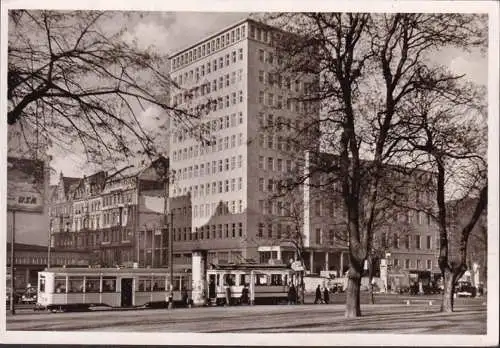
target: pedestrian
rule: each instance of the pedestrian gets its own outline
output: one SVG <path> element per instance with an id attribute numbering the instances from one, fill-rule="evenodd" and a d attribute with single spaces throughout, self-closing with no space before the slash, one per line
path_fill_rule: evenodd
<path id="1" fill-rule="evenodd" d="M 188 299 L 189 299 L 188 293 L 186 289 L 184 289 L 186 288 L 182 289 L 181 294 L 182 302 L 184 306 L 188 307 L 189 305 Z"/>
<path id="2" fill-rule="evenodd" d="M 319 302 L 320 304 L 323 303 L 321 289 L 319 283 L 316 289 L 315 298 L 314 304 L 317 304 Z"/>
<path id="3" fill-rule="evenodd" d="M 244 286 L 242 290 L 242 294 L 240 302 L 242 304 L 249 304 L 249 291 L 247 285 L 248 284 L 244 284 Z"/>
<path id="4" fill-rule="evenodd" d="M 295 287 L 293 283 L 291 283 L 289 287 L 288 294 L 288 304 L 295 304 L 296 302 L 296 291 Z"/>
<path id="5" fill-rule="evenodd" d="M 329 294 L 328 287 L 325 286 L 324 291 L 324 300 L 325 304 L 328 304 L 329 302 Z"/>

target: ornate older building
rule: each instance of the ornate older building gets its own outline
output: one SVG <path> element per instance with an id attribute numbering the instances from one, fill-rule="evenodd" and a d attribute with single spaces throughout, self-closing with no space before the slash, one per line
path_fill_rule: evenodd
<path id="1" fill-rule="evenodd" d="M 160 158 L 144 168 L 134 170 L 128 167 L 111 174 L 103 171 L 81 178 L 67 178 L 61 174 L 59 183 L 53 192 L 50 209 L 52 243 L 55 247 L 70 250 L 86 251 L 92 263 L 104 266 L 111 266 L 130 263 L 137 263 L 141 266 L 160 266 L 166 260 L 163 246 L 164 205 L 167 181 L 164 179 L 168 170 L 168 159 Z"/>

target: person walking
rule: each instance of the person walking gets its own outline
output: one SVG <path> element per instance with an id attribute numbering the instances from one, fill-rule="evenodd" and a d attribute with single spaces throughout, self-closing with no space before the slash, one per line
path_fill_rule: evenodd
<path id="1" fill-rule="evenodd" d="M 291 283 L 289 287 L 288 294 L 288 304 L 296 304 L 296 291 L 295 287 L 293 283 Z"/>
<path id="2" fill-rule="evenodd" d="M 327 286 L 325 286 L 323 295 L 324 303 L 327 304 L 329 303 L 329 291 Z"/>
<path id="3" fill-rule="evenodd" d="M 320 304 L 323 303 L 321 289 L 319 284 L 316 289 L 315 295 L 315 299 L 314 304 L 317 304 L 319 302 Z"/>

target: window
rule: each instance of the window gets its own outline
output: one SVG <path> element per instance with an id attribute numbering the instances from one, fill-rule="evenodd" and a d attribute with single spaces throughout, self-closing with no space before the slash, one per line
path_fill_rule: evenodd
<path id="1" fill-rule="evenodd" d="M 66 291 L 66 277 L 62 276 L 56 276 L 54 281 L 55 287 L 55 293 L 65 293 Z"/>
<path id="2" fill-rule="evenodd" d="M 393 236 L 393 248 L 398 249 L 399 247 L 399 238 L 397 233 L 394 233 Z"/>
<path id="3" fill-rule="evenodd" d="M 238 190 L 242 190 L 242 179 L 240 176 L 238 179 Z"/>
<path id="4" fill-rule="evenodd" d="M 410 268 L 410 259 L 405 259 L 405 268 L 408 269 Z"/>
<path id="5" fill-rule="evenodd" d="M 277 161 L 277 167 L 276 169 L 278 172 L 282 172 L 283 170 L 283 160 L 278 158 Z"/>
<path id="6" fill-rule="evenodd" d="M 395 266 L 393 267 L 399 267 L 399 259 L 394 259 L 393 265 Z"/>
<path id="7" fill-rule="evenodd" d="M 429 235 L 427 236 L 426 237 L 426 247 L 427 249 L 431 249 L 432 245 L 431 244 L 431 236 Z"/>
<path id="8" fill-rule="evenodd" d="M 264 158 L 263 156 L 259 156 L 259 169 L 265 169 L 264 164 Z"/>
<path id="9" fill-rule="evenodd" d="M 410 248 L 410 237 L 411 236 L 407 235 L 405 237 L 405 248 L 408 249 Z"/>
<path id="10" fill-rule="evenodd" d="M 322 237 L 321 228 L 316 228 L 315 233 L 316 231 L 316 242 L 317 244 L 321 244 L 322 242 Z"/>
<path id="11" fill-rule="evenodd" d="M 421 249 L 421 237 L 420 235 L 416 235 L 415 238 L 415 245 L 416 249 Z"/>
<path id="12" fill-rule="evenodd" d="M 418 259 L 416 261 L 416 268 L 419 269 L 421 268 L 421 261 L 422 260 Z"/>
<path id="13" fill-rule="evenodd" d="M 274 169 L 274 159 L 272 157 L 268 157 L 267 164 L 267 168 L 268 170 L 273 171 Z"/>
<path id="14" fill-rule="evenodd" d="M 268 234 L 268 238 L 272 238 L 273 236 L 273 226 L 270 222 L 267 227 Z"/>
<path id="15" fill-rule="evenodd" d="M 261 192 L 265 192 L 265 179 L 263 178 L 259 178 L 259 191 Z"/>
<path id="16" fill-rule="evenodd" d="M 258 100 L 259 104 L 264 104 L 264 93 L 263 91 L 259 91 L 259 98 Z"/>
<path id="17" fill-rule="evenodd" d="M 266 73 L 263 71 L 259 71 L 259 82 L 264 83 L 265 83 L 264 74 Z"/>
<path id="18" fill-rule="evenodd" d="M 238 236 L 241 237 L 242 237 L 243 233 L 243 228 L 242 223 L 238 223 Z M 241 208 L 240 211 L 241 213 Z"/>
<path id="19" fill-rule="evenodd" d="M 263 49 L 259 49 L 258 53 L 259 59 L 260 62 L 264 62 L 265 58 L 265 51 Z"/>
<path id="20" fill-rule="evenodd" d="M 83 288 L 84 286 L 83 281 L 83 277 L 80 277 L 76 276 L 74 277 L 68 277 L 68 292 L 71 293 L 79 293 L 83 292 Z"/>
<path id="21" fill-rule="evenodd" d="M 268 192 L 273 192 L 274 184 L 274 183 L 273 179 L 269 179 L 268 182 L 268 188 L 267 186 Z"/>
<path id="22" fill-rule="evenodd" d="M 432 268 L 432 260 L 428 259 L 427 261 L 426 259 L 426 266 L 428 267 L 425 267 L 429 270 L 433 269 Z"/>

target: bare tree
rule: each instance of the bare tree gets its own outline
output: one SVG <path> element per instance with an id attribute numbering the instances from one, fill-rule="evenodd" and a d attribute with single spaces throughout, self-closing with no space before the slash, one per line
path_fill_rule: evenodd
<path id="1" fill-rule="evenodd" d="M 388 14 L 374 15 L 359 13 L 306 13 L 302 14 L 280 14 L 271 18 L 276 23 L 280 23 L 284 29 L 298 34 L 282 41 L 280 49 L 284 57 L 284 70 L 300 78 L 300 74 L 316 74 L 319 78 L 309 91 L 298 98 L 303 102 L 315 102 L 321 105 L 322 112 L 315 122 L 307 122 L 297 131 L 317 134 L 315 143 L 302 144 L 303 149 L 315 150 L 326 149 L 337 152 L 340 157 L 340 161 L 325 163 L 321 171 L 337 171 L 346 213 L 346 223 L 349 240 L 349 261 L 348 284 L 345 315 L 349 317 L 360 316 L 360 285 L 364 262 L 371 254 L 378 201 L 381 194 L 380 189 L 385 165 L 395 161 L 394 151 L 404 140 L 397 131 L 400 120 L 399 107 L 413 97 L 412 91 L 422 87 L 422 76 L 436 74 L 436 81 L 447 81 L 456 77 L 450 74 L 438 74 L 439 68 L 429 63 L 428 56 L 445 46 L 469 47 L 485 38 L 477 24 L 480 17 L 469 15 L 439 14 Z M 366 158 L 370 164 L 363 163 Z"/>
<path id="2" fill-rule="evenodd" d="M 116 23 L 126 23 L 130 14 L 116 12 L 78 11 L 12 10 L 9 12 L 8 73 L 8 108 L 7 121 L 9 125 L 21 124 L 29 126 L 52 144 L 71 149 L 77 145 L 86 155 L 89 161 L 103 162 L 126 158 L 132 155 L 141 154 L 152 157 L 158 153 L 158 132 L 143 127 L 140 114 L 150 107 L 157 112 L 150 116 L 158 119 L 159 131 L 165 131 L 167 116 L 188 122 L 197 116 L 171 106 L 169 100 L 171 92 L 180 89 L 168 76 L 166 57 L 151 49 L 140 49 L 137 44 L 126 39 L 126 26 L 115 29 Z"/>
<path id="3" fill-rule="evenodd" d="M 487 135 L 486 119 L 484 108 L 481 104 L 485 98 L 482 90 L 453 80 L 437 82 L 434 76 L 426 75 L 425 80 L 426 88 L 416 91 L 414 99 L 408 102 L 404 122 L 408 136 L 406 140 L 410 146 L 408 156 L 414 159 L 419 156 L 420 160 L 412 160 L 415 165 L 422 161 L 427 165 L 431 164 L 436 172 L 434 216 L 438 226 L 440 236 L 438 261 L 444 280 L 444 290 L 441 311 L 448 312 L 453 311 L 453 301 L 456 282 L 467 269 L 467 245 L 470 234 L 486 209 L 488 188 L 487 179 L 486 143 Z M 450 223 L 450 215 L 448 209 L 452 207 L 445 202 L 454 194 L 464 199 L 473 196 L 477 197 L 470 216 L 463 210 L 460 215 L 468 217 L 461 227 L 457 239 L 449 235 Z"/>

